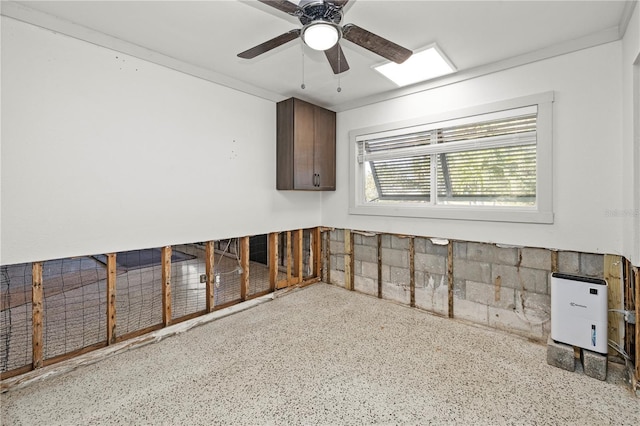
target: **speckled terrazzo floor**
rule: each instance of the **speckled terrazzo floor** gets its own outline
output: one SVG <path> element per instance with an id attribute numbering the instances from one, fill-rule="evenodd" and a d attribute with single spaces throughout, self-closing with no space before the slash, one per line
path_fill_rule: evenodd
<path id="1" fill-rule="evenodd" d="M 640 425 L 640 400 L 621 385 L 592 379 L 579 372 L 569 372 L 546 365 L 546 347 L 515 336 L 446 319 L 325 284 L 316 284 L 240 313 L 213 322 L 154 344 L 121 354 L 61 376 L 1 395 L 3 425 L 128 425 L 153 424 L 172 425 L 229 424 L 447 424 L 499 425 L 503 424 Z"/>

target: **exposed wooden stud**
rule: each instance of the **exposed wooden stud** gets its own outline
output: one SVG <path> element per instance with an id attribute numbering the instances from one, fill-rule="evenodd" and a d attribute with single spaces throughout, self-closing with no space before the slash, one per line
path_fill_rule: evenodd
<path id="1" fill-rule="evenodd" d="M 355 249 L 354 245 L 355 239 L 353 238 L 353 234 L 351 234 L 349 245 L 350 260 L 349 271 L 350 290 L 355 291 Z"/>
<path id="2" fill-rule="evenodd" d="M 378 233 L 377 238 L 377 280 L 378 294 L 378 298 L 382 298 L 382 235 Z"/>
<path id="3" fill-rule="evenodd" d="M 206 312 L 212 312 L 215 306 L 215 258 L 214 241 L 207 241 L 205 244 L 205 264 L 206 286 Z"/>
<path id="4" fill-rule="evenodd" d="M 633 292 L 633 282 L 634 278 L 633 271 L 633 266 L 624 256 L 622 259 L 622 286 L 624 290 L 624 309 L 632 311 L 635 309 L 634 300 L 635 295 Z M 624 349 L 627 354 L 635 354 L 635 342 L 636 332 L 635 325 L 625 322 L 624 337 Z"/>
<path id="5" fill-rule="evenodd" d="M 171 264 L 172 250 L 171 246 L 164 246 L 161 251 L 162 281 L 162 295 L 163 317 L 163 325 L 167 326 L 171 324 L 172 316 L 172 310 L 171 271 Z"/>
<path id="6" fill-rule="evenodd" d="M 304 259 L 303 252 L 303 238 L 304 232 L 301 228 L 300 230 L 294 231 L 293 237 L 294 238 L 293 245 L 293 249 L 294 269 L 293 273 L 294 279 L 293 283 L 297 284 L 303 281 L 304 270 L 303 263 Z"/>
<path id="7" fill-rule="evenodd" d="M 274 291 L 276 288 L 277 279 L 278 275 L 278 240 L 279 234 L 275 232 L 269 234 L 268 239 L 269 248 L 268 255 L 269 271 L 269 275 L 270 291 Z"/>
<path id="8" fill-rule="evenodd" d="M 313 260 L 314 264 L 313 271 L 313 277 L 317 278 L 321 278 L 322 262 L 322 235 L 320 227 L 316 227 L 312 232 L 312 236 L 314 244 L 312 245 L 313 249 Z"/>
<path id="9" fill-rule="evenodd" d="M 620 310 L 624 308 L 622 287 L 621 282 L 621 269 L 622 259 L 620 256 L 604 254 L 604 278 L 608 284 L 608 309 L 616 309 Z M 608 339 L 614 342 L 620 347 L 624 347 L 624 318 L 619 312 L 609 312 L 608 319 Z M 618 355 L 617 351 L 613 348 L 609 348 L 609 355 L 614 356 Z"/>
<path id="10" fill-rule="evenodd" d="M 292 236 L 291 231 L 286 231 L 286 253 L 287 265 L 286 263 L 287 276 L 286 281 L 288 286 L 292 281 L 292 267 L 293 263 L 292 250 Z"/>
<path id="11" fill-rule="evenodd" d="M 326 277 L 326 257 L 328 240 L 327 237 L 327 232 L 324 231 L 322 227 L 319 227 L 320 231 L 321 239 L 321 252 L 320 256 L 321 258 L 321 262 L 319 272 L 319 276 L 322 282 L 327 282 Z"/>
<path id="12" fill-rule="evenodd" d="M 410 306 L 415 308 L 415 239 L 412 235 L 409 239 L 409 264 L 410 286 Z"/>
<path id="13" fill-rule="evenodd" d="M 624 309 L 633 311 L 634 309 L 633 299 L 635 295 L 633 293 L 633 281 L 634 277 L 630 262 L 626 258 L 622 257 L 622 284 L 624 291 Z M 627 354 L 634 354 L 635 325 L 631 324 L 625 322 L 624 340 L 625 342 L 624 349 Z"/>
<path id="14" fill-rule="evenodd" d="M 353 266 L 353 243 L 352 232 L 348 229 L 344 229 L 344 276 L 345 288 L 349 290 L 354 290 L 354 286 L 353 279 L 354 275 Z"/>
<path id="15" fill-rule="evenodd" d="M 285 288 L 289 286 L 292 278 L 292 264 L 293 262 L 292 257 L 291 246 L 292 240 L 291 235 L 291 231 L 287 231 L 283 234 L 284 236 L 284 248 L 283 253 L 285 261 L 285 265 L 286 274 L 285 278 L 276 282 L 276 289 L 280 289 Z"/>
<path id="16" fill-rule="evenodd" d="M 43 309 L 43 262 L 34 262 L 32 265 L 32 367 L 35 369 L 43 367 L 43 318 L 44 314 Z"/>
<path id="17" fill-rule="evenodd" d="M 242 270 L 241 279 L 241 300 L 243 301 L 247 300 L 247 296 L 249 295 L 250 273 L 250 251 L 250 238 L 247 236 L 239 238 L 240 250 L 240 261 Z"/>
<path id="18" fill-rule="evenodd" d="M 302 271 L 308 274 L 303 274 L 303 280 L 315 276 L 316 264 L 315 254 L 316 250 L 315 244 L 315 228 L 311 228 L 309 231 L 309 247 L 308 262 L 309 266 L 308 267 L 308 271 Z"/>
<path id="19" fill-rule="evenodd" d="M 331 231 L 326 231 L 328 232 L 325 232 L 326 237 L 325 254 L 325 266 L 326 270 L 325 281 L 330 284 L 331 282 L 331 248 L 330 244 L 331 238 L 330 239 L 331 234 Z"/>
<path id="20" fill-rule="evenodd" d="M 107 344 L 112 344 L 116 343 L 116 277 L 117 273 L 116 257 L 116 253 L 107 254 L 107 275 L 106 279 L 107 289 Z"/>
<path id="21" fill-rule="evenodd" d="M 448 317 L 453 319 L 454 315 L 454 278 L 453 274 L 454 270 L 453 265 L 454 254 L 453 245 L 453 241 L 449 239 L 448 248 L 447 270 L 448 284 Z"/>
<path id="22" fill-rule="evenodd" d="M 636 267 L 633 268 L 634 275 L 635 299 L 635 312 L 636 316 L 635 333 L 635 364 L 636 370 L 635 374 L 636 378 L 636 390 L 640 390 L 640 386 L 637 384 L 640 383 L 640 269 Z"/>
<path id="23" fill-rule="evenodd" d="M 559 255 L 557 250 L 552 250 L 551 253 L 551 272 L 558 272 L 558 257 Z"/>

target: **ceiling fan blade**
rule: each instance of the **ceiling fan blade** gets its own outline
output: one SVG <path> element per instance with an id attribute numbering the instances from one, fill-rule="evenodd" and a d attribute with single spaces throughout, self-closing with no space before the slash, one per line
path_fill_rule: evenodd
<path id="1" fill-rule="evenodd" d="M 363 47 L 389 60 L 400 64 L 406 60 L 412 55 L 412 51 L 379 36 L 353 24 L 347 24 L 342 27 L 343 38 Z"/>
<path id="2" fill-rule="evenodd" d="M 248 59 L 252 59 L 259 55 L 267 52 L 299 37 L 301 30 L 299 29 L 295 29 L 288 32 L 267 41 L 245 51 L 238 54 L 237 56 L 241 58 Z"/>
<path id="3" fill-rule="evenodd" d="M 298 11 L 298 6 L 286 0 L 258 0 L 261 2 L 272 7 L 284 12 L 295 16 Z"/>
<path id="4" fill-rule="evenodd" d="M 333 70 L 334 74 L 339 74 L 348 70 L 349 70 L 349 66 L 343 51 L 337 42 L 333 47 L 324 51 L 325 55 L 331 66 Z"/>

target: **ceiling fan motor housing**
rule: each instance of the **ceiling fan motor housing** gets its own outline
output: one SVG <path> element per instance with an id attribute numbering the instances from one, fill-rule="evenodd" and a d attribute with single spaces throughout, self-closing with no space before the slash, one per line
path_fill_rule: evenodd
<path id="1" fill-rule="evenodd" d="M 341 8 L 337 7 L 333 4 L 329 2 L 310 0 L 306 2 L 302 1 L 299 6 L 300 15 L 299 19 L 303 26 L 319 21 L 335 24 L 337 27 L 341 22 L 343 17 Z"/>

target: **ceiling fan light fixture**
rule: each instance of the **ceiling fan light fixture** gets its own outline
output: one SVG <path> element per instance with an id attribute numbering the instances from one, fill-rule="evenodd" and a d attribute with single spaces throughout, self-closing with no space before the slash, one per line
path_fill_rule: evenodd
<path id="1" fill-rule="evenodd" d="M 315 50 L 324 51 L 334 46 L 338 41 L 340 37 L 340 33 L 338 27 L 334 24 L 323 21 L 315 22 L 308 25 L 303 29 L 302 38 L 306 45 Z"/>

